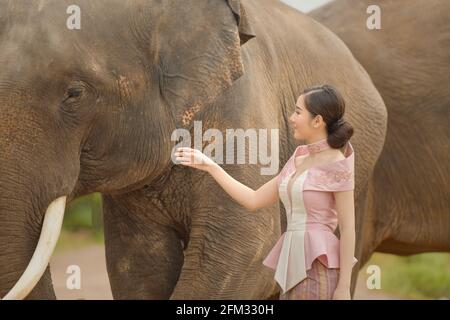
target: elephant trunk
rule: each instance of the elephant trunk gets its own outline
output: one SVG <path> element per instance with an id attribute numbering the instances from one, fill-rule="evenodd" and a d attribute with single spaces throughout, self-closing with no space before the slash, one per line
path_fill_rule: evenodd
<path id="1" fill-rule="evenodd" d="M 46 211 L 40 235 L 37 246 L 27 267 L 20 278 L 9 292 L 5 296 L 2 300 L 9 300 L 24 299 L 33 289 L 39 281 L 46 270 L 60 234 L 63 220 L 67 196 L 62 196 L 51 202 Z"/>
<path id="2" fill-rule="evenodd" d="M 15 81 L 5 81 L 7 74 L 0 75 L 0 253 L 0 299 L 55 299 L 49 267 L 49 262 L 60 233 L 66 202 L 70 200 L 76 186 L 80 170 L 80 144 L 79 133 L 74 129 L 66 132 L 62 121 L 54 120 L 52 109 L 43 102 L 27 98 L 25 87 L 17 85 Z"/>

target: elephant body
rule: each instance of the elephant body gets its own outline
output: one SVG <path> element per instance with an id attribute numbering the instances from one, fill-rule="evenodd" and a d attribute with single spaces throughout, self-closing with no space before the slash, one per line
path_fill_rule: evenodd
<path id="1" fill-rule="evenodd" d="M 114 299 L 266 299 L 279 293 L 271 271 L 261 263 L 285 227 L 284 208 L 279 204 L 252 212 L 234 202 L 207 173 L 176 165 L 171 160 L 171 152 L 175 142 L 170 139 L 173 129 L 184 128 L 193 132 L 193 121 L 202 121 L 203 131 L 213 127 L 224 133 L 227 128 L 279 129 L 279 165 L 283 166 L 298 144 L 289 130 L 288 118 L 301 91 L 313 85 L 327 83 L 337 86 L 346 100 L 346 117 L 356 130 L 352 140 L 356 155 L 355 198 L 357 243 L 355 255 L 363 265 L 361 242 L 373 171 L 383 147 L 387 122 L 387 113 L 382 99 L 368 75 L 341 40 L 314 20 L 278 1 L 262 0 L 194 1 L 191 6 L 179 6 L 177 1 L 79 1 L 82 12 L 82 29 L 77 31 L 58 28 L 66 19 L 65 10 L 71 1 L 55 0 L 40 4 L 1 0 L 0 5 L 13 19 L 0 19 L 7 26 L 0 30 L 0 61 L 9 63 L 0 76 L 0 139 L 3 162 L 9 164 L 0 168 L 0 191 L 7 191 L 0 200 L 0 296 L 6 295 L 25 269 L 38 240 L 45 208 L 52 199 L 67 193 L 69 200 L 94 191 L 102 192 L 104 203 L 105 246 L 108 272 Z M 224 169 L 234 177 L 255 190 L 274 176 L 260 175 L 261 164 L 223 164 Z M 28 299 L 55 298 L 48 268 Z M 32 188 L 24 188 L 29 178 L 34 178 Z M 25 103 L 31 92 L 39 97 Z M 19 58 L 12 54 L 14 48 L 20 48 Z M 21 196 L 20 207 L 12 194 Z M 19 176 L 20 184 L 8 184 Z M 11 243 L 17 251 L 6 249 Z M 26 177 L 20 175 L 20 170 L 29 173 Z"/>
<path id="2" fill-rule="evenodd" d="M 366 11 L 372 1 L 360 1 L 338 0 L 314 10 L 309 15 L 327 27 L 342 39 L 369 74 L 385 102 L 388 113 L 388 123 L 385 145 L 374 171 L 370 189 L 370 200 L 365 221 L 364 247 L 366 256 L 375 251 L 404 255 L 436 251 L 450 251 L 450 169 L 449 128 L 450 110 L 450 30 L 448 26 L 450 19 L 450 2 L 444 0 L 422 1 L 418 0 L 404 1 L 376 1 L 380 9 L 381 30 L 366 29 L 366 21 L 370 15 Z"/>

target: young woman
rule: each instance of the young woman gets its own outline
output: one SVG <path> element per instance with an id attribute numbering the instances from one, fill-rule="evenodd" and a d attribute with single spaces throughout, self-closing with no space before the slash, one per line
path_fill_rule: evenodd
<path id="1" fill-rule="evenodd" d="M 294 112 L 290 118 L 295 140 L 306 140 L 306 144 L 298 146 L 279 174 L 255 191 L 236 180 L 228 174 L 217 164 L 198 150 L 190 148 L 178 148 L 175 154 L 180 164 L 209 172 L 212 176 L 232 198 L 251 211 L 276 203 L 281 199 L 285 208 L 287 217 L 287 228 L 265 259 L 262 264 L 275 270 L 275 279 L 281 287 L 280 299 L 351 299 L 350 292 L 351 275 L 353 267 L 358 260 L 354 256 L 355 239 L 354 216 L 354 150 L 349 140 L 353 134 L 353 127 L 344 119 L 345 105 L 344 99 L 335 87 L 328 85 L 306 88 L 297 100 Z M 340 240 L 334 235 L 334 231 L 339 224 Z"/>

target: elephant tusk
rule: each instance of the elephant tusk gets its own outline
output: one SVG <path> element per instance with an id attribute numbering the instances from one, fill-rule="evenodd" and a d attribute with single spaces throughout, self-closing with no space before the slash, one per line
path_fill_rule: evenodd
<path id="1" fill-rule="evenodd" d="M 39 240 L 30 262 L 20 278 L 14 286 L 2 300 L 17 300 L 24 299 L 34 288 L 44 273 L 46 269 L 51 257 L 59 237 L 63 220 L 67 196 L 62 196 L 53 201 L 48 207 L 45 215 Z"/>

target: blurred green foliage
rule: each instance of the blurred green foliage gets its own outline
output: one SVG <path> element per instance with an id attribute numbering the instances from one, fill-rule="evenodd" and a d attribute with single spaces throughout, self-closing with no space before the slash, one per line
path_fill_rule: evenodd
<path id="1" fill-rule="evenodd" d="M 101 230 L 103 229 L 102 216 L 102 199 L 100 193 L 94 193 L 76 199 L 70 203 L 66 209 L 65 215 L 63 223 L 63 229 L 70 231 L 76 231 L 82 229 L 90 229 Z"/>
<path id="2" fill-rule="evenodd" d="M 381 286 L 382 290 L 395 294 L 402 297 L 413 299 L 450 299 L 450 254 L 446 253 L 425 253 L 408 256 L 398 256 L 390 254 L 378 253 L 374 253 L 366 265 L 374 264 L 380 266 L 381 270 Z"/>

